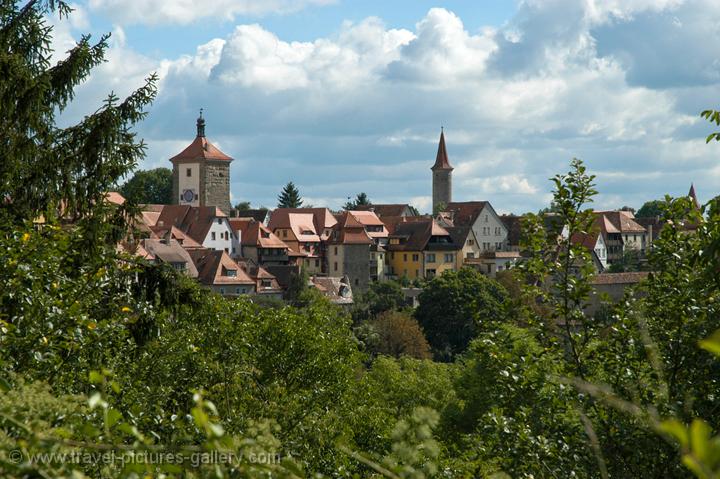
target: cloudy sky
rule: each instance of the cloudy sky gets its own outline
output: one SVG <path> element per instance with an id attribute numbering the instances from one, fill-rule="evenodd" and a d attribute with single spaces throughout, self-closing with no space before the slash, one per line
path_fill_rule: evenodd
<path id="1" fill-rule="evenodd" d="M 431 175 L 440 129 L 444 125 L 454 176 L 454 200 L 490 200 L 498 211 L 519 213 L 539 209 L 550 201 L 549 177 L 566 170 L 572 157 L 582 158 L 597 177 L 597 208 L 639 207 L 645 200 L 685 194 L 693 181 L 702 201 L 716 195 L 720 181 L 720 145 L 703 143 L 712 127 L 698 116 L 702 109 L 720 107 L 720 13 L 715 0 L 445 0 L 215 0 L 203 3 L 193 0 L 89 0 L 78 3 L 69 20 L 54 21 L 58 58 L 83 33 L 113 32 L 107 60 L 79 90 L 77 100 L 62 118 L 69 123 L 94 110 L 110 89 L 123 96 L 139 86 L 152 71 L 161 77 L 158 96 L 139 132 L 149 146 L 142 169 L 170 165 L 168 159 L 192 141 L 199 109 L 204 107 L 208 138 L 235 160 L 232 165 L 232 201 L 250 200 L 254 205 L 274 206 L 278 192 L 287 181 L 294 180 L 309 203 L 336 208 L 362 190 L 375 202 L 411 202 L 422 211 L 430 210 Z"/>

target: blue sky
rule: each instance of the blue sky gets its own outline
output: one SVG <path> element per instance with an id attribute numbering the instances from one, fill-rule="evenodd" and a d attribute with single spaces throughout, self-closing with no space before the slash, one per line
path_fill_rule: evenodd
<path id="1" fill-rule="evenodd" d="M 257 205 L 274 206 L 278 192 L 291 179 L 310 203 L 336 208 L 362 190 L 375 202 L 411 202 L 425 212 L 430 206 L 430 167 L 434 160 L 440 124 L 445 125 L 450 160 L 454 167 L 454 200 L 490 200 L 498 211 L 521 213 L 547 205 L 551 187 L 548 177 L 566 170 L 572 157 L 582 158 L 597 177 L 597 208 L 639 207 L 645 200 L 685 194 L 693 181 L 702 201 L 716 195 L 720 172 L 718 145 L 703 144 L 712 127 L 698 118 L 701 109 L 717 106 L 720 82 L 719 15 L 711 0 L 564 0 L 402 1 L 354 0 L 216 0 L 200 7 L 190 0 L 89 0 L 79 3 L 68 21 L 55 21 L 57 58 L 83 33 L 113 32 L 108 58 L 79 89 L 77 100 L 64 114 L 63 122 L 71 122 L 92 111 L 110 90 L 125 96 L 155 70 L 161 77 L 158 97 L 147 120 L 137 129 L 149 147 L 142 169 L 169 165 L 168 159 L 192 140 L 198 108 L 205 108 L 208 138 L 235 159 L 232 168 L 232 200 L 248 200 Z"/>

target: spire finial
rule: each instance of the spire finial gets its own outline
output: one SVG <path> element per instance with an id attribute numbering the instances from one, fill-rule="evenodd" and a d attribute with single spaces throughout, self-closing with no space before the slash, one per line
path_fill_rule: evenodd
<path id="1" fill-rule="evenodd" d="M 203 108 L 201 108 L 200 111 L 200 115 L 198 119 L 197 120 L 197 136 L 200 137 L 205 137 L 205 121 L 203 117 Z"/>

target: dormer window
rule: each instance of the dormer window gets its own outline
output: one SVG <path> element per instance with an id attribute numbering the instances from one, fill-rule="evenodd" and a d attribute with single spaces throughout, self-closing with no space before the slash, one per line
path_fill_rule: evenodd
<path id="1" fill-rule="evenodd" d="M 225 269 L 224 272 L 225 273 L 224 276 L 231 277 L 237 277 L 237 270 L 235 269 Z"/>
<path id="2" fill-rule="evenodd" d="M 266 238 L 266 239 L 270 237 L 270 234 L 268 232 L 262 231 L 261 232 L 261 236 L 262 238 Z"/>

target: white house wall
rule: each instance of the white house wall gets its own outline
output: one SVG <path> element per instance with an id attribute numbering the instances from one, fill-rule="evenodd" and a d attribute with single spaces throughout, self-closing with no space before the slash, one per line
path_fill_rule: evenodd
<path id="1" fill-rule="evenodd" d="M 481 251 L 501 251 L 505 249 L 505 245 L 507 241 L 508 231 L 504 224 L 491 206 L 488 203 L 483 209 L 473 225 L 472 228 L 478 246 Z"/>

